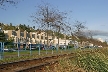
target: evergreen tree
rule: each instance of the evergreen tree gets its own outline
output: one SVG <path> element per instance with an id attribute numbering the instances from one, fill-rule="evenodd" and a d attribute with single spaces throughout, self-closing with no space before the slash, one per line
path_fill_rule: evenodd
<path id="1" fill-rule="evenodd" d="M 4 42 L 6 40 L 4 32 L 0 31 L 0 42 Z"/>

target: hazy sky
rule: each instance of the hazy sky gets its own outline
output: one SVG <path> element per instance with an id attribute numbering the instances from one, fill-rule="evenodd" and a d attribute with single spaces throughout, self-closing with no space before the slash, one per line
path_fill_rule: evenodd
<path id="1" fill-rule="evenodd" d="M 69 13 L 70 23 L 72 23 L 76 20 L 83 22 L 86 22 L 86 26 L 87 26 L 89 30 L 98 30 L 103 32 L 104 30 L 106 34 L 107 32 L 108 34 L 108 0 L 26 0 L 19 2 L 19 4 L 15 7 L 9 5 L 9 7 L 6 7 L 6 10 L 0 9 L 0 22 L 7 23 L 7 24 L 12 23 L 14 25 L 22 24 L 26 24 L 31 26 L 34 24 L 30 22 L 29 23 L 30 17 L 29 17 L 32 13 L 36 12 L 36 7 L 34 7 L 40 4 L 43 4 L 42 1 L 46 3 L 51 3 L 49 4 L 53 6 L 51 7 L 54 7 L 58 9 L 63 12 L 64 11 L 68 13 Z M 71 11 L 73 12 L 70 12 Z"/>

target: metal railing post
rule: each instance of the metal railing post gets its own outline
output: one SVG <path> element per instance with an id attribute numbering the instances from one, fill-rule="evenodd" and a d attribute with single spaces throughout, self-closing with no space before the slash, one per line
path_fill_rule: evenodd
<path id="1" fill-rule="evenodd" d="M 30 56 L 31 54 L 31 43 L 30 45 Z"/>

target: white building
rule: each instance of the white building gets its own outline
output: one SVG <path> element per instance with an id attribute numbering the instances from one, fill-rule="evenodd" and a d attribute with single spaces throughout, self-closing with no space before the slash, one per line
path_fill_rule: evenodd
<path id="1" fill-rule="evenodd" d="M 59 45 L 68 45 L 69 44 L 71 40 L 69 40 L 61 39 L 60 37 L 59 41 Z M 55 37 L 56 38 L 52 41 L 51 41 L 54 45 L 55 47 L 58 43 L 58 39 Z"/>

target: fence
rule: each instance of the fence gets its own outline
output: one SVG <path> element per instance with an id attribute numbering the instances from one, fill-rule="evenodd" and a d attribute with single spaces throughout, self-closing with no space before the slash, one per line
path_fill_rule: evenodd
<path id="1" fill-rule="evenodd" d="M 6 46 L 9 45 L 9 44 L 1 42 L 0 43 L 0 59 L 2 59 L 10 57 L 16 57 L 17 56 L 18 57 L 26 55 L 41 55 L 54 54 L 58 54 L 68 51 L 66 52 L 71 52 L 74 48 L 73 49 L 68 47 L 63 49 L 64 48 L 59 48 L 58 50 L 58 47 L 56 47 L 53 49 L 49 48 L 44 45 L 44 46 L 41 44 L 35 44 L 38 46 L 33 46 L 33 44 L 28 44 L 30 45 L 18 43 L 11 44 L 14 46 Z M 14 48 L 11 48 L 12 47 Z"/>
<path id="2" fill-rule="evenodd" d="M 4 55 L 4 42 L 0 42 L 0 59 L 3 59 Z"/>

